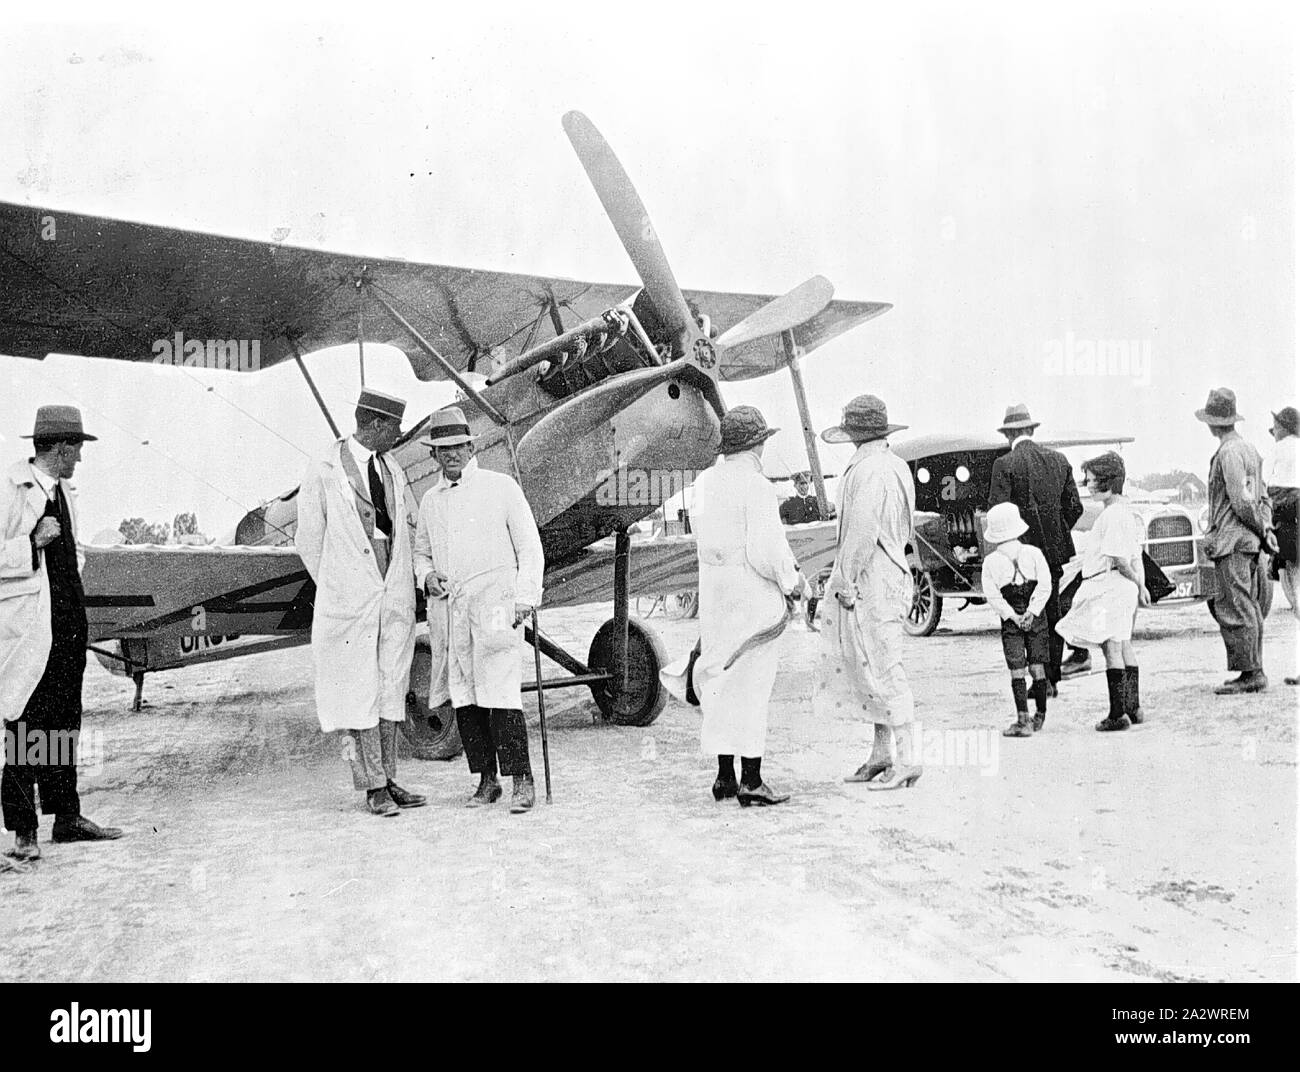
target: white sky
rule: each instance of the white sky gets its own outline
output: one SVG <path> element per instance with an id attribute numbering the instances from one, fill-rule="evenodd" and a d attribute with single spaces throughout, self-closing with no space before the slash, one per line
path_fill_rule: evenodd
<path id="1" fill-rule="evenodd" d="M 1294 27 L 1279 5 L 1097 7 L 1072 15 L 1011 6 L 878 8 L 843 5 L 460 5 L 460 13 L 370 4 L 307 11 L 352 22 L 274 23 L 258 10 L 182 22 L 171 12 L 134 26 L 9 24 L 0 45 L 0 199 L 265 239 L 285 227 L 290 243 L 451 264 L 620 282 L 635 277 L 559 125 L 562 112 L 579 107 L 603 130 L 642 194 L 682 286 L 779 293 L 820 272 L 843 298 L 893 301 L 895 309 L 809 357 L 803 366 L 815 422 L 833 424 L 846 397 L 871 390 L 913 431 L 995 427 L 1007 403 L 1025 401 L 1044 426 L 1132 433 L 1131 470 L 1205 469 L 1214 444 L 1192 414 L 1214 385 L 1234 387 L 1252 440 L 1267 444 L 1268 410 L 1296 402 L 1294 227 Z M 18 457 L 39 403 L 75 401 L 101 441 L 88 447 L 78 478 L 87 535 L 131 515 L 161 521 L 193 508 L 208 533 L 226 532 L 247 508 L 292 486 L 329 434 L 293 365 L 246 377 L 55 357 L 41 363 L 0 358 L 0 462 Z M 1148 378 L 1049 375 L 1045 361 L 1068 342 L 1128 342 L 1151 359 Z M 728 404 L 756 403 L 782 431 L 771 452 L 798 462 L 803 447 L 786 375 L 727 388 Z M 408 398 L 417 417 L 449 397 L 445 385 L 419 385 L 398 353 L 367 348 L 368 382 Z M 354 351 L 315 354 L 309 363 L 335 413 L 346 419 L 358 383 Z M 843 464 L 835 448 L 824 448 L 824 465 Z"/>

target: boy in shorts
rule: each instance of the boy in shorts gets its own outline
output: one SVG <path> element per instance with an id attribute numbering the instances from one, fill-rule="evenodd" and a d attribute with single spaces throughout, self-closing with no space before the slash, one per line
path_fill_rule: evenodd
<path id="1" fill-rule="evenodd" d="M 1001 640 L 1016 707 L 1016 721 L 1002 732 L 1005 737 L 1031 737 L 1045 722 L 1048 692 L 1045 667 L 1050 660 L 1050 641 L 1044 612 L 1051 590 L 1051 578 L 1045 557 L 1039 548 L 1021 542 L 1019 538 L 1028 528 L 1014 502 L 1004 502 L 991 507 L 986 518 L 985 539 L 996 547 L 983 561 L 982 585 L 985 598 L 1001 617 Z M 1035 700 L 1035 713 L 1031 719 L 1028 710 L 1029 691 Z M 1027 689 L 1025 677 L 1026 666 L 1032 678 L 1032 687 Z"/>

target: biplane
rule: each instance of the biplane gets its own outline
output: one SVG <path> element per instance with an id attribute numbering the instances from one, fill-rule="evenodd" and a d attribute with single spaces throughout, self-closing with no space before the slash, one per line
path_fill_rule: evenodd
<path id="1" fill-rule="evenodd" d="M 833 300 L 831 283 L 816 275 L 782 296 L 680 289 L 640 197 L 604 138 L 584 115 L 570 111 L 562 125 L 640 278 L 640 285 L 594 283 L 348 255 L 0 202 L 0 353 L 39 360 L 52 352 L 122 361 L 182 361 L 215 341 L 238 374 L 294 360 L 335 436 L 343 435 L 302 362 L 305 353 L 342 344 L 357 346 L 363 383 L 365 343 L 387 343 L 406 353 L 416 379 L 453 381 L 475 434 L 480 465 L 516 476 L 534 512 L 546 553 L 546 606 L 604 600 L 612 580 L 612 617 L 597 631 L 584 662 L 527 629 L 526 639 L 566 672 L 539 687 L 588 686 L 604 719 L 647 725 L 665 704 L 658 673 L 665 652 L 651 629 L 628 614 L 629 588 L 668 591 L 695 568 L 692 543 L 669 539 L 630 553 L 629 526 L 655 509 L 656 501 L 597 494 L 613 471 L 695 472 L 713 464 L 725 384 L 789 369 L 809 442 L 812 438 L 798 358 L 890 308 L 888 303 Z M 146 674 L 173 666 L 307 642 L 315 588 L 293 549 L 296 488 L 249 512 L 238 525 L 234 547 L 89 547 L 85 577 L 92 649 L 135 679 L 138 707 Z M 418 702 L 428 647 L 416 653 L 408 733 L 426 754 L 455 754 L 455 719 L 440 718 Z M 393 448 L 418 499 L 437 477 L 436 463 L 418 442 L 429 421 L 425 416 Z M 791 536 L 797 553 L 815 569 L 830 561 L 835 534 L 825 526 Z"/>

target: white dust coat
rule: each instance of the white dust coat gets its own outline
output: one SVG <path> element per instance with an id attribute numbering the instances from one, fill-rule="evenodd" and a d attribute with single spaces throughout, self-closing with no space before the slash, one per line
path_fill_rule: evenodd
<path id="1" fill-rule="evenodd" d="M 763 474 L 759 458 L 751 450 L 728 456 L 696 479 L 691 520 L 696 539 L 699 568 L 699 611 L 701 654 L 692 673 L 703 716 L 701 747 L 705 754 L 757 758 L 764 755 L 769 704 L 777 669 L 777 639 L 773 639 L 745 651 L 727 670 L 723 666 L 746 640 L 785 617 L 787 596 L 799 586 L 799 570 L 781 524 L 775 490 Z"/>
<path id="2" fill-rule="evenodd" d="M 31 535 L 46 508 L 47 497 L 33 474 L 29 460 L 15 462 L 0 482 L 0 521 L 3 525 L 3 543 L 0 547 L 0 719 L 7 721 L 19 718 L 45 670 L 51 644 L 51 598 L 48 576 L 42 562 L 33 570 Z M 77 529 L 76 491 L 65 481 L 60 481 L 71 517 L 74 539 Z M 84 568 L 84 552 L 77 546 L 78 569 Z M 0 767 L 4 762 L 0 748 Z"/>
<path id="3" fill-rule="evenodd" d="M 912 601 L 912 580 L 905 549 L 912 533 L 915 490 L 910 470 L 882 439 L 861 445 L 841 478 L 838 501 L 839 539 L 836 561 L 826 587 L 823 616 L 823 655 L 821 679 L 815 693 L 815 706 L 821 716 L 833 718 L 861 710 L 876 724 L 902 726 L 914 720 L 914 699 L 902 665 L 902 623 Z M 840 591 L 855 604 L 847 610 L 835 596 Z"/>
<path id="4" fill-rule="evenodd" d="M 430 708 L 449 702 L 455 707 L 474 706 L 521 710 L 523 627 L 514 628 L 514 604 L 541 605 L 544 557 L 536 522 L 521 488 L 509 475 L 480 468 L 472 457 L 454 488 L 443 476 L 422 498 L 416 527 L 415 562 L 417 582 L 421 587 L 431 571 L 444 577 L 448 598 L 428 600 L 428 623 L 431 643 Z"/>
<path id="5" fill-rule="evenodd" d="M 343 467 L 340 451 L 348 449 L 345 440 L 335 441 L 325 459 L 308 467 L 298 494 L 295 545 L 316 586 L 312 633 L 312 651 L 315 664 L 317 713 L 323 731 L 375 728 L 380 720 L 403 721 L 416 629 L 415 583 L 410 540 L 415 511 L 402 469 L 387 454 L 381 458 L 390 476 L 397 509 L 393 511 L 394 530 L 387 573 L 382 576 L 371 543 L 358 512 L 355 491 Z"/>

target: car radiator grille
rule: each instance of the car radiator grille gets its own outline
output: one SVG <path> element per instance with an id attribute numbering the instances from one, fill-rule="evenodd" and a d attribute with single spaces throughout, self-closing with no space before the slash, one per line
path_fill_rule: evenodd
<path id="1" fill-rule="evenodd" d="M 1152 519 L 1147 528 L 1148 540 L 1171 540 L 1175 542 L 1147 544 L 1146 551 L 1156 563 L 1162 567 L 1192 565 L 1196 559 L 1192 534 L 1193 530 L 1191 520 L 1181 515 L 1168 515 Z"/>

